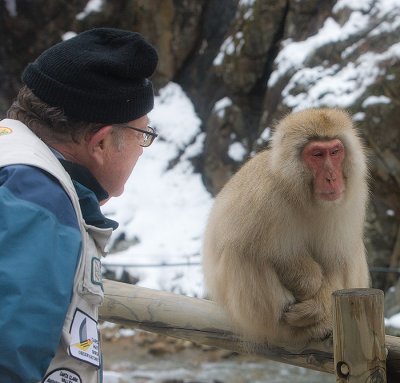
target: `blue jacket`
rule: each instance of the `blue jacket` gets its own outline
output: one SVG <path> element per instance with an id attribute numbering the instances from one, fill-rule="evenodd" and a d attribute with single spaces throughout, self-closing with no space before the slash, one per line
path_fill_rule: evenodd
<path id="1" fill-rule="evenodd" d="M 42 379 L 59 343 L 64 320 L 71 298 L 75 272 L 81 249 L 81 236 L 75 212 L 71 202 L 61 185 L 52 176 L 37 168 L 24 165 L 13 165 L 0 168 L 0 379 L 0 383 L 36 382 Z M 79 197 L 84 220 L 89 224 L 104 228 L 108 227 L 117 228 L 117 223 L 104 217 L 99 208 L 99 200 L 106 198 L 107 194 L 85 168 L 64 160 L 60 160 L 66 170 L 70 174 Z"/>

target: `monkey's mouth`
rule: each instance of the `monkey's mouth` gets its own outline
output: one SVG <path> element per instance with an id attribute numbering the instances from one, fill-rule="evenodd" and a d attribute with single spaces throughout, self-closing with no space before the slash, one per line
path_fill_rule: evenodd
<path id="1" fill-rule="evenodd" d="M 344 192 L 344 190 L 333 190 L 329 191 L 325 191 L 318 193 L 318 195 L 321 200 L 328 201 L 335 201 L 341 198 Z"/>

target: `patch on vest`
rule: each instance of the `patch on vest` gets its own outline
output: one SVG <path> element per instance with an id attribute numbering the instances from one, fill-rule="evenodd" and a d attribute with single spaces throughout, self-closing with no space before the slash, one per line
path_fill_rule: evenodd
<path id="1" fill-rule="evenodd" d="M 100 367 L 100 352 L 99 335 L 96 321 L 84 312 L 78 309 L 76 309 L 72 323 L 70 332 L 71 338 L 71 342 L 69 348 L 69 354 L 73 357 L 79 360 L 90 364 L 97 367 Z"/>
<path id="2" fill-rule="evenodd" d="M 0 126 L 0 136 L 7 135 L 12 133 L 12 129 L 7 127 Z"/>
<path id="3" fill-rule="evenodd" d="M 82 383 L 82 381 L 79 375 L 75 372 L 69 369 L 63 368 L 62 368 L 50 372 L 42 381 L 42 383 Z"/>
<path id="4" fill-rule="evenodd" d="M 100 259 L 95 257 L 93 257 L 91 263 L 91 280 L 93 284 L 100 285 L 103 291 L 102 277 L 101 264 L 101 263 Z"/>

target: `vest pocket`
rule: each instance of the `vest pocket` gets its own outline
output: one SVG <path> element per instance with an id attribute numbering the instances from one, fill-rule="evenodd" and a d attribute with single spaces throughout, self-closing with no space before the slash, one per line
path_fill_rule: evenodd
<path id="1" fill-rule="evenodd" d="M 101 261 L 100 257 L 105 255 L 104 251 L 104 247 L 111 232 L 109 230 L 99 229 L 92 226 L 86 226 L 87 233 L 85 233 L 84 248 L 82 263 L 83 271 L 83 277 L 79 285 L 79 293 L 87 302 L 93 305 L 98 306 L 102 304 L 104 299 L 104 293 L 102 279 Z"/>
<path id="2" fill-rule="evenodd" d="M 98 306 L 102 304 L 104 299 L 104 294 L 103 289 L 101 269 L 101 263 L 99 258 L 95 256 L 86 257 L 84 268 L 83 280 L 81 281 L 80 286 L 79 292 L 82 297 L 90 304 Z"/>

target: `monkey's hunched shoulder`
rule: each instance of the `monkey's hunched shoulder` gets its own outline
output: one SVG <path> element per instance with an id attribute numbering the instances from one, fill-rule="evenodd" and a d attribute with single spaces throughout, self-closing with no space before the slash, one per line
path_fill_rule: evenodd
<path id="1" fill-rule="evenodd" d="M 234 193 L 230 194 L 230 198 L 241 198 L 246 195 L 256 192 L 261 188 L 263 193 L 268 192 L 269 194 L 270 182 L 266 180 L 271 178 L 270 153 L 268 149 L 257 154 L 242 165 L 242 166 L 231 178 L 222 189 L 220 193 Z"/>

